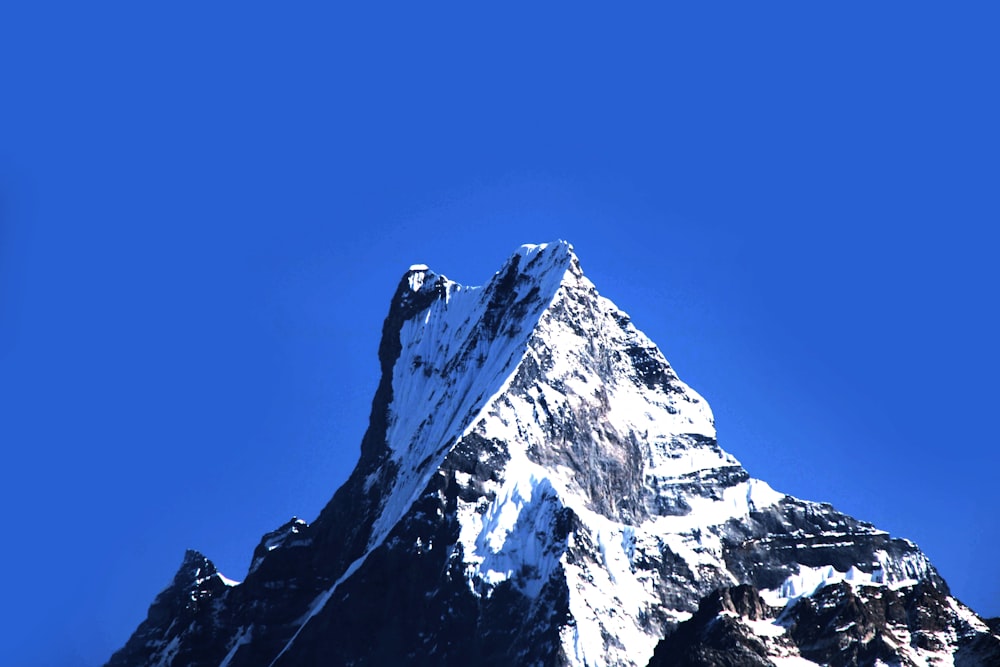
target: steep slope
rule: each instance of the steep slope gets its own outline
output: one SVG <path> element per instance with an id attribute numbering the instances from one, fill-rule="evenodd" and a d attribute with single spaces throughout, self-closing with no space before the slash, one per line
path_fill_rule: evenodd
<path id="1" fill-rule="evenodd" d="M 767 601 L 767 614 L 793 611 L 846 580 L 892 596 L 927 590 L 957 610 L 944 582 L 916 546 L 832 509 L 776 493 L 718 446 L 711 412 L 704 399 L 680 380 L 658 349 L 585 277 L 568 243 L 521 247 L 484 288 L 466 288 L 417 264 L 405 274 L 392 300 L 379 350 L 382 373 L 357 468 L 312 525 L 295 520 L 263 538 L 244 583 L 220 586 L 182 577 L 155 602 L 148 619 L 109 665 L 506 664 L 645 665 L 663 636 L 706 615 L 704 597 L 743 584 Z M 974 665 L 995 638 L 979 620 L 961 630 L 984 646 L 943 640 L 941 655 L 962 649 Z M 162 604 L 163 597 L 198 602 L 194 612 Z M 816 641 L 838 642 L 842 631 L 823 625 Z M 780 658 L 792 656 L 800 645 L 772 641 Z M 865 592 L 862 607 L 881 596 Z M 677 636 L 702 637 L 687 629 Z"/>

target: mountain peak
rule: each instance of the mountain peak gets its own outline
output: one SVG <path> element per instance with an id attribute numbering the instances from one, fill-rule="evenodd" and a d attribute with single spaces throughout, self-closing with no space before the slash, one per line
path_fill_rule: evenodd
<path id="1" fill-rule="evenodd" d="M 899 647 L 879 643 L 878 659 L 916 665 L 964 652 L 970 664 L 991 664 L 997 645 L 986 624 L 952 598 L 939 574 L 915 545 L 820 504 L 789 497 L 750 475 L 718 442 L 708 402 L 680 379 L 656 345 L 585 277 L 570 243 L 521 245 L 483 287 L 466 287 L 416 263 L 401 278 L 383 326 L 379 357 L 382 371 L 358 465 L 313 524 L 294 519 L 263 537 L 244 584 L 225 589 L 206 558 L 190 551 L 174 584 L 156 600 L 148 618 L 113 664 L 174 664 L 268 667 L 325 662 L 341 664 L 475 664 L 646 665 L 665 634 L 683 642 L 692 656 L 706 653 L 704 627 L 718 627 L 720 646 L 741 645 L 767 665 L 784 657 L 815 655 L 834 665 L 822 648 L 868 641 L 848 623 L 794 624 L 834 605 L 856 615 L 883 614 L 875 631 L 903 639 Z M 901 618 L 927 613 L 933 622 L 902 624 Z"/>
<path id="2" fill-rule="evenodd" d="M 495 274 L 494 279 L 503 276 L 507 281 L 517 277 L 523 280 L 538 280 L 553 274 L 560 275 L 570 268 L 575 266 L 578 274 L 583 275 L 579 268 L 579 262 L 571 244 L 562 240 L 556 242 L 536 244 L 523 244 L 509 257 Z M 405 292 L 446 298 L 451 290 L 460 289 L 461 285 L 436 272 L 425 263 L 414 263 L 404 274 L 397 290 L 397 299 L 401 293 L 411 299 Z M 428 302 L 421 301 L 425 308 Z"/>
<path id="3" fill-rule="evenodd" d="M 530 259 L 537 255 L 546 255 L 553 258 L 564 258 L 568 260 L 576 259 L 575 251 L 571 243 L 562 239 L 551 242 L 536 244 L 523 244 L 513 254 Z"/>
<path id="4" fill-rule="evenodd" d="M 440 461 L 484 407 L 487 400 L 501 390 L 527 352 L 529 339 L 570 274 L 583 278 L 570 243 L 560 242 L 520 246 L 505 262 L 486 285 L 468 288 L 430 269 L 426 264 L 415 264 L 402 276 L 385 322 L 380 347 L 382 378 L 373 406 L 373 419 L 363 447 L 371 463 L 366 491 L 376 486 L 390 488 L 381 498 L 382 510 L 369 539 L 369 546 L 377 544 L 409 505 L 409 497 L 425 483 Z"/>

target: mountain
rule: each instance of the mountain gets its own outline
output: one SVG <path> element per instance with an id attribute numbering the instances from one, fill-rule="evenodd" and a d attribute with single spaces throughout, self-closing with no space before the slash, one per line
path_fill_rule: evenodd
<path id="1" fill-rule="evenodd" d="M 656 346 L 585 277 L 570 244 L 521 246 L 484 287 L 465 287 L 418 264 L 405 273 L 391 301 L 378 351 L 381 373 L 357 467 L 312 524 L 295 518 L 262 538 L 243 583 L 226 580 L 205 556 L 189 550 L 172 585 L 156 598 L 145 621 L 108 665 L 248 667 L 367 664 L 586 665 L 1000 664 L 1000 636 L 950 594 L 946 584 L 919 548 L 829 506 L 786 496 L 751 475 L 717 443 L 712 412 L 703 398 L 681 381 Z"/>

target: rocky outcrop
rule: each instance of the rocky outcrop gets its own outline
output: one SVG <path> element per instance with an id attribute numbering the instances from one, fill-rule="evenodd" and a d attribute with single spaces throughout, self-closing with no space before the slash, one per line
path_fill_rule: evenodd
<path id="1" fill-rule="evenodd" d="M 895 589 L 882 586 L 856 586 L 844 581 L 825 586 L 782 607 L 771 607 L 749 586 L 721 589 L 703 599 L 698 611 L 658 645 L 649 667 L 713 667 L 735 665 L 775 665 L 790 660 L 836 667 L 867 665 L 991 665 L 1000 664 L 1000 638 L 983 631 L 986 626 L 969 610 L 931 583 L 923 582 Z"/>

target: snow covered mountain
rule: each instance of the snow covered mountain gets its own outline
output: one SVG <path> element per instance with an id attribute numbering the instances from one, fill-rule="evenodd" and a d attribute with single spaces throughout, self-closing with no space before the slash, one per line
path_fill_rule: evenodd
<path id="1" fill-rule="evenodd" d="M 656 346 L 585 277 L 570 244 L 560 243 L 520 247 L 485 287 L 464 287 L 418 264 L 407 270 L 392 300 L 379 349 L 381 376 L 357 468 L 311 525 L 296 518 L 262 538 L 243 583 L 226 580 L 204 556 L 189 550 L 173 584 L 154 601 L 147 618 L 108 665 L 209 665 L 213 667 L 364 664 L 607 665 L 807 665 L 811 664 L 1000 665 L 1000 636 L 949 594 L 946 584 L 917 546 L 823 505 L 783 495 L 750 475 L 717 442 L 711 410 L 702 397 L 680 380 Z"/>

